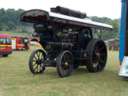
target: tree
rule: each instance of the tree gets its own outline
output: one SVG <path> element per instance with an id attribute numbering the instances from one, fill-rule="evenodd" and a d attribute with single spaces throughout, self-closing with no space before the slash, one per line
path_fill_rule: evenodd
<path id="1" fill-rule="evenodd" d="M 105 17 L 99 17 L 93 16 L 95 17 L 90 17 L 90 19 L 92 19 L 94 21 L 104 23 L 109 24 L 113 26 L 113 30 L 111 32 L 105 31 L 102 33 L 102 36 L 104 40 L 113 38 L 117 38 L 118 37 L 119 25 L 119 19 L 115 19 L 113 20 L 109 18 Z"/>

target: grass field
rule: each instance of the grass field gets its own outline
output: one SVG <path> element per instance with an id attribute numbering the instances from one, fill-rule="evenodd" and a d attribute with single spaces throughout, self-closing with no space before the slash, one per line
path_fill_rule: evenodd
<path id="1" fill-rule="evenodd" d="M 128 82 L 123 80 L 122 78 L 118 77 L 119 64 L 118 59 L 118 52 L 109 52 L 109 56 L 108 60 L 107 65 L 104 71 L 100 73 L 88 73 L 85 68 L 80 68 L 73 73 L 72 76 L 65 78 L 59 78 L 56 72 L 56 69 L 52 68 L 48 68 L 45 72 L 44 74 L 33 76 L 28 69 L 28 65 L 27 65 L 29 57 L 30 54 L 32 50 L 31 51 L 27 51 L 15 52 L 13 54 L 6 58 L 0 58 L 0 96 L 128 96 Z"/>

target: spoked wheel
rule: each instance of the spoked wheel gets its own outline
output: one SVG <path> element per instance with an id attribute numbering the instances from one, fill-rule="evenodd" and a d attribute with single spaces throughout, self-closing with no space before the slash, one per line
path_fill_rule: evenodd
<path id="1" fill-rule="evenodd" d="M 68 76 L 72 73 L 73 69 L 73 57 L 71 52 L 69 51 L 65 51 L 61 53 L 57 58 L 57 62 L 56 67 L 57 65 L 57 71 L 60 77 L 64 77 Z"/>
<path id="2" fill-rule="evenodd" d="M 90 72 L 98 72 L 103 70 L 106 64 L 107 58 L 107 49 L 105 44 L 104 41 L 100 40 L 93 39 L 95 40 L 91 40 L 87 47 L 88 57 L 88 61 L 87 68 L 89 71 Z"/>
<path id="3" fill-rule="evenodd" d="M 30 71 L 34 74 L 39 74 L 44 72 L 45 68 L 44 64 L 43 63 L 45 59 L 45 55 L 46 56 L 44 51 L 40 49 L 36 50 L 31 54 L 29 61 L 29 67 Z"/>

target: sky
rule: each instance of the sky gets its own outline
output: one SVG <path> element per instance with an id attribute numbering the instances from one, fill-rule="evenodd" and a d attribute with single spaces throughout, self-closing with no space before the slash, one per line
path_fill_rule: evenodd
<path id="1" fill-rule="evenodd" d="M 52 7 L 54 7 L 58 5 L 72 9 L 87 13 L 88 16 L 95 16 L 104 17 L 108 17 L 113 19 L 120 18 L 121 10 L 121 0 L 0 0 L 0 8 L 4 8 L 6 9 L 10 8 L 19 9 L 23 9 L 27 10 L 32 9 L 37 9 L 48 10 Z"/>

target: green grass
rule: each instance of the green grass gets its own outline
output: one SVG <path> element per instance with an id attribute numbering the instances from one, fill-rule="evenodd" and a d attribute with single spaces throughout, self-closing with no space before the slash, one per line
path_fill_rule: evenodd
<path id="1" fill-rule="evenodd" d="M 58 76 L 55 68 L 48 68 L 45 72 L 44 74 L 33 76 L 30 72 L 28 68 L 28 62 L 29 56 L 32 50 L 31 51 L 27 51 L 13 52 L 13 54 L 6 58 L 0 58 L 0 96 L 128 96 L 128 82 L 123 80 L 123 79 L 118 76 L 119 65 L 118 58 L 118 52 L 109 52 L 109 58 L 107 64 L 107 65 L 104 71 L 99 73 L 88 73 L 85 68 L 80 68 L 73 73 L 72 76 L 65 78 L 59 78 Z"/>

